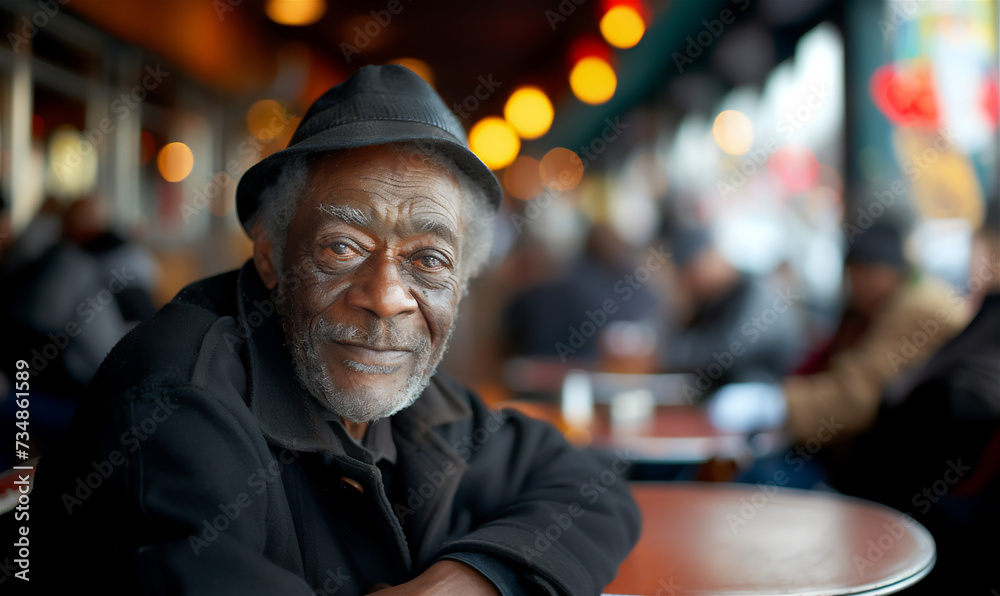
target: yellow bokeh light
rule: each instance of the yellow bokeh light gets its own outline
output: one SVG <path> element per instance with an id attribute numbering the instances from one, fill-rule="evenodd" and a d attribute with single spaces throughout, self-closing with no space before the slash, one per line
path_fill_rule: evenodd
<path id="1" fill-rule="evenodd" d="M 741 112 L 734 110 L 725 110 L 716 117 L 712 129 L 713 136 L 720 149 L 731 155 L 742 155 L 748 152 L 753 145 L 754 135 L 753 127 L 749 118 Z"/>
<path id="2" fill-rule="evenodd" d="M 641 39 L 645 31 L 645 24 L 641 15 L 632 6 L 620 5 L 612 8 L 601 18 L 599 26 L 602 34 L 609 44 L 617 48 L 626 49 L 635 46 Z"/>
<path id="3" fill-rule="evenodd" d="M 265 7 L 266 14 L 274 22 L 282 25 L 295 26 L 304 26 L 313 24 L 321 18 L 326 10 L 326 0 L 268 0 Z"/>
<path id="4" fill-rule="evenodd" d="M 173 142 L 164 146 L 158 154 L 157 163 L 159 171 L 165 180 L 172 182 L 178 182 L 186 178 L 192 170 L 194 165 L 194 156 L 188 146 L 180 142 Z"/>
<path id="5" fill-rule="evenodd" d="M 469 133 L 469 147 L 487 166 L 494 170 L 503 168 L 513 162 L 520 150 L 520 140 L 514 128 L 502 118 L 493 116 L 484 118 L 474 125 Z"/>
<path id="6" fill-rule="evenodd" d="M 563 192 L 575 188 L 581 180 L 584 172 L 584 166 L 579 156 L 571 150 L 559 146 L 548 151 L 540 163 L 539 171 L 542 182 L 551 189 L 557 192 Z"/>
<path id="7" fill-rule="evenodd" d="M 279 102 L 269 99 L 263 99 L 252 104 L 247 113 L 246 118 L 247 129 L 253 136 L 260 140 L 269 141 L 276 137 L 285 127 L 288 120 L 283 107 Z"/>
<path id="8" fill-rule="evenodd" d="M 48 173 L 45 184 L 45 191 L 52 196 L 61 199 L 67 199 L 82 196 L 92 191 L 97 182 L 98 168 L 98 153 L 91 142 L 86 139 L 75 127 L 68 125 L 61 125 L 54 130 L 49 141 L 48 156 Z"/>
<path id="9" fill-rule="evenodd" d="M 570 74 L 570 85 L 575 95 L 583 102 L 594 105 L 606 102 L 613 96 L 617 85 L 617 78 L 613 69 L 607 61 L 597 57 L 591 56 L 582 59 L 574 66 Z"/>
<path id="10" fill-rule="evenodd" d="M 554 113 L 552 103 L 544 92 L 536 87 L 527 86 L 519 88 L 512 93 L 505 106 L 504 111 L 505 118 L 516 130 L 523 139 L 535 139 L 545 134 L 549 129 L 553 121 Z"/>
<path id="11" fill-rule="evenodd" d="M 414 58 L 401 58 L 392 61 L 391 63 L 402 65 L 412 71 L 430 85 L 434 86 L 434 80 L 433 71 L 429 64 L 421 60 Z"/>

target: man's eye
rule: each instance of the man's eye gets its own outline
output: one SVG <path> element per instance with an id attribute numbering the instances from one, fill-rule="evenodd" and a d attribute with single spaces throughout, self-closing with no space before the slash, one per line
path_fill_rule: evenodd
<path id="1" fill-rule="evenodd" d="M 337 255 L 344 256 L 349 255 L 356 251 L 348 244 L 344 242 L 336 242 L 327 246 L 333 253 Z"/>
<path id="2" fill-rule="evenodd" d="M 429 270 L 441 269 L 445 264 L 441 258 L 433 255 L 423 255 L 414 260 L 423 268 Z"/>

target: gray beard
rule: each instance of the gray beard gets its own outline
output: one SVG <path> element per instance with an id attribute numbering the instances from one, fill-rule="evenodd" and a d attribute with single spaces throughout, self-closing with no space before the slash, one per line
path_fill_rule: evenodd
<path id="1" fill-rule="evenodd" d="M 449 329 L 448 335 L 438 355 L 431 352 L 431 343 L 428 338 L 406 338 L 397 328 L 376 320 L 365 330 L 338 323 L 333 326 L 321 318 L 313 328 L 299 322 L 303 320 L 287 293 L 285 298 L 278 307 L 299 382 L 328 410 L 341 417 L 358 423 L 370 422 L 393 415 L 413 404 L 427 386 L 444 354 L 454 328 Z M 360 339 L 363 343 L 412 347 L 417 362 L 403 390 L 393 394 L 374 394 L 362 389 L 352 390 L 336 386 L 327 374 L 317 346 L 328 342 Z M 373 374 L 385 374 L 391 368 L 346 360 L 343 364 L 352 370 Z"/>

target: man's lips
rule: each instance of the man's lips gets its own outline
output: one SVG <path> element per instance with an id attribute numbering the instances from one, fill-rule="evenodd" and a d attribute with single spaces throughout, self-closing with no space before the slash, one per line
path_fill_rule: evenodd
<path id="1" fill-rule="evenodd" d="M 348 360 L 365 365 L 370 365 L 378 367 L 392 367 L 398 370 L 403 365 L 405 359 L 414 351 L 408 348 L 373 346 L 358 343 L 339 341 L 334 341 L 329 344 L 337 349 Z"/>

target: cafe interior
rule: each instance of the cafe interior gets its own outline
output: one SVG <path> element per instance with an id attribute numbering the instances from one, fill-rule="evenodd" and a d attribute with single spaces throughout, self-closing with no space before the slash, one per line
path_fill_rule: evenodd
<path id="1" fill-rule="evenodd" d="M 8 427 L 15 419 L 14 362 L 23 358 L 33 367 L 30 457 L 40 459 L 59 442 L 93 373 L 116 341 L 194 281 L 243 266 L 254 249 L 235 212 L 237 184 L 249 167 L 286 146 L 314 100 L 366 65 L 402 64 L 431 85 L 466 128 L 469 148 L 493 171 L 503 190 L 489 261 L 464 297 L 441 371 L 472 389 L 491 407 L 546 420 L 577 447 L 616 463 L 592 483 L 595 490 L 626 481 L 643 514 L 642 535 L 605 594 L 1000 594 L 1000 210 L 1000 5 L 994 0 L 510 0 L 503 2 L 383 0 L 3 0 L 0 4 L 0 300 L 4 342 L 0 376 L 0 410 Z M 34 265 L 96 223 L 114 240 L 96 287 L 86 274 L 46 276 Z M 5 518 L 18 501 L 8 472 L 0 496 Z M 0 469 L 25 465 L 5 446 Z M 114 310 L 116 325 L 88 325 Z"/>

